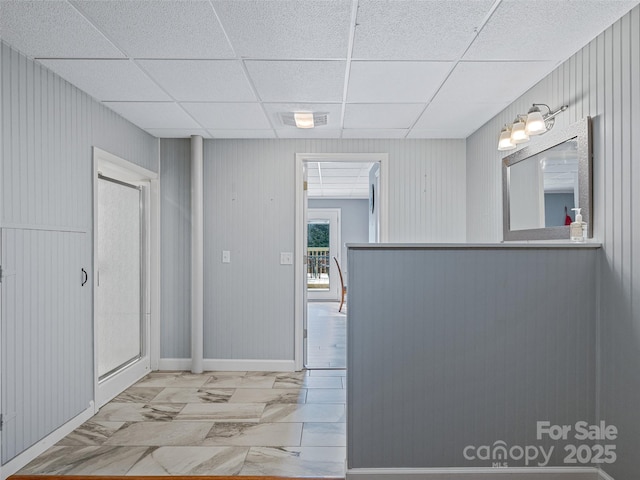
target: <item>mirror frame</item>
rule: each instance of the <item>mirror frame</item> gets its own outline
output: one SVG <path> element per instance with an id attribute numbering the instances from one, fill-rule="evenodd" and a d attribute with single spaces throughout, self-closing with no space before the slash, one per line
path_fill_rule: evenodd
<path id="1" fill-rule="evenodd" d="M 511 230 L 510 225 L 510 174 L 509 167 L 571 139 L 577 139 L 579 202 L 583 219 L 587 224 L 587 238 L 593 238 L 593 187 L 593 156 L 591 118 L 586 116 L 585 118 L 558 132 L 551 132 L 539 138 L 537 142 L 513 153 L 504 158 L 502 163 L 503 203 L 503 241 L 544 240 L 552 240 L 563 239 L 569 241 L 569 226 L 559 226 L 533 229 Z"/>

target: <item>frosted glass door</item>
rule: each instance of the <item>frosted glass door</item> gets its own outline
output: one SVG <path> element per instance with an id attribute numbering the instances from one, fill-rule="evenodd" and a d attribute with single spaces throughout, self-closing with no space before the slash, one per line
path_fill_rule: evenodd
<path id="1" fill-rule="evenodd" d="M 141 191 L 139 187 L 106 178 L 101 176 L 98 181 L 98 220 L 97 259 L 98 271 L 97 275 L 96 308 L 98 375 L 102 379 L 142 357 L 142 323 L 141 274 L 142 240 Z"/>

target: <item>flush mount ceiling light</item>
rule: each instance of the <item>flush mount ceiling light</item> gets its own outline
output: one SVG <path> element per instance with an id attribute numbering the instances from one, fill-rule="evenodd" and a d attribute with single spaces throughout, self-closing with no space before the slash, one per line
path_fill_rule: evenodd
<path id="1" fill-rule="evenodd" d="M 543 134 L 552 129 L 555 123 L 555 117 L 560 113 L 566 110 L 569 106 L 563 105 L 557 110 L 552 112 L 549 106 L 545 104 L 538 104 L 534 103 L 526 115 L 518 114 L 513 123 L 509 125 L 505 125 L 501 131 L 498 144 L 498 150 L 502 151 L 514 149 L 517 144 L 529 141 L 530 136 L 539 135 Z M 539 107 L 544 107 L 548 110 L 546 114 L 542 114 Z"/>
<path id="2" fill-rule="evenodd" d="M 284 125 L 300 128 L 313 128 L 327 125 L 328 117 L 328 112 L 282 112 L 280 115 L 281 120 Z"/>
<path id="3" fill-rule="evenodd" d="M 314 125 L 314 120 L 313 113 L 304 113 L 300 112 L 298 113 L 294 113 L 294 120 L 297 128 L 314 128 L 315 124 Z"/>

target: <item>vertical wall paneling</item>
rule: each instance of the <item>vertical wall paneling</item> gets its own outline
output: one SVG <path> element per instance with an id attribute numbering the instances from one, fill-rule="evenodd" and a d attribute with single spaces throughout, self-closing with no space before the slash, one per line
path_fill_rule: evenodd
<path id="1" fill-rule="evenodd" d="M 464 242 L 466 227 L 465 209 L 466 203 L 465 140 L 277 140 L 205 140 L 205 359 L 246 359 L 293 360 L 293 307 L 294 277 L 293 267 L 279 264 L 279 253 L 294 251 L 295 153 L 389 153 L 390 222 L 391 242 Z M 231 263 L 221 264 L 222 250 L 231 251 Z"/>
<path id="2" fill-rule="evenodd" d="M 2 263 L 5 274 L 2 283 L 2 404 L 5 421 L 2 432 L 2 463 L 6 462 L 88 407 L 93 397 L 92 328 L 89 318 L 90 285 L 82 286 L 82 268 L 87 268 L 90 262 L 85 233 L 14 229 L 2 229 Z"/>
<path id="3" fill-rule="evenodd" d="M 190 291 L 191 275 L 190 263 L 191 259 L 190 162 L 190 145 L 188 139 L 170 140 L 161 140 L 161 252 L 161 353 L 161 358 L 190 358 Z"/>
<path id="4" fill-rule="evenodd" d="M 158 171 L 158 141 L 100 104 L 81 91 L 40 65 L 0 41 L 0 101 L 2 105 L 0 116 L 1 153 L 0 164 L 0 226 L 3 232 L 2 257 L 5 270 L 12 264 L 12 275 L 3 282 L 2 322 L 2 412 L 7 420 L 3 429 L 2 458 L 3 464 L 86 409 L 93 398 L 93 345 L 91 325 L 91 281 L 80 291 L 80 265 L 89 271 L 92 247 L 92 194 L 92 147 L 97 146 L 153 171 Z"/>
<path id="5" fill-rule="evenodd" d="M 347 417 L 347 469 L 391 468 L 492 467 L 491 461 L 464 459 L 464 447 L 490 445 L 501 439 L 509 446 L 526 445 L 556 446 L 548 467 L 562 465 L 565 454 L 561 443 L 536 438 L 536 421 L 547 420 L 564 426 L 583 420 L 592 423 L 595 419 L 595 325 L 597 248 L 510 248 L 506 247 L 390 248 L 349 248 L 349 291 Z M 509 467 L 525 466 L 524 460 L 508 459 Z M 379 301 L 380 292 L 384 292 L 384 302 Z"/>
<path id="6" fill-rule="evenodd" d="M 603 262 L 601 270 L 600 345 L 600 418 L 617 425 L 622 431 L 616 443 L 618 458 L 615 464 L 603 466 L 606 471 L 615 478 L 632 478 L 640 469 L 640 463 L 634 450 L 637 446 L 635 439 L 640 438 L 640 425 L 635 406 L 640 404 L 640 382 L 635 368 L 640 362 L 640 259 L 637 246 L 640 240 L 640 139 L 636 128 L 640 120 L 640 5 L 632 10 L 518 100 L 467 139 L 467 233 L 469 241 L 499 241 L 502 237 L 501 227 L 500 160 L 503 155 L 496 150 L 496 139 L 501 126 L 512 119 L 516 112 L 524 112 L 527 104 L 534 102 L 550 103 L 553 109 L 563 102 L 569 104 L 569 110 L 558 116 L 556 129 L 588 115 L 593 118 L 594 172 L 594 237 L 603 243 Z"/>

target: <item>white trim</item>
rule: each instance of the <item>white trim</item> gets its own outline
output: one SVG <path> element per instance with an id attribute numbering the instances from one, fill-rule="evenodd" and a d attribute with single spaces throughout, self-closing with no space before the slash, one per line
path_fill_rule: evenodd
<path id="1" fill-rule="evenodd" d="M 150 364 L 143 359 L 117 372 L 113 376 L 105 378 L 103 381 L 98 382 L 100 388 L 96 388 L 95 396 L 96 412 L 103 406 L 115 397 L 141 379 L 150 372 Z"/>
<path id="2" fill-rule="evenodd" d="M 160 185 L 159 174 L 103 150 L 97 147 L 93 147 L 93 269 L 94 287 L 97 283 L 97 269 L 95 264 L 97 257 L 97 225 L 95 221 L 97 214 L 97 186 L 98 174 L 129 182 L 147 184 L 145 201 L 147 210 L 144 229 L 148 232 L 145 241 L 145 253 L 147 266 L 144 274 L 146 278 L 147 290 L 144 295 L 145 323 L 143 333 L 145 340 L 145 348 L 141 360 L 125 368 L 112 377 L 98 382 L 97 338 L 94 338 L 94 397 L 96 410 L 134 383 L 146 375 L 157 362 L 160 354 L 160 275 Z M 92 318 L 95 323 L 95 301 L 96 289 L 93 287 L 93 303 Z"/>
<path id="3" fill-rule="evenodd" d="M 292 360 L 272 360 L 250 359 L 203 359 L 203 367 L 205 371 L 241 371 L 290 372 L 295 370 L 295 362 Z M 191 358 L 180 359 L 176 358 L 161 358 L 159 361 L 159 369 L 166 371 L 189 371 L 191 368 Z"/>
<path id="4" fill-rule="evenodd" d="M 615 480 L 614 478 L 601 469 L 598 472 L 599 478 L 598 476 L 599 480 Z"/>
<path id="5" fill-rule="evenodd" d="M 58 428 L 38 442 L 15 457 L 4 465 L 0 466 L 0 479 L 3 480 L 14 474 L 58 442 L 93 416 L 95 409 L 94 402 L 90 402 L 88 407 L 82 412 Z"/>
<path id="6" fill-rule="evenodd" d="M 389 157 L 388 153 L 295 153 L 295 183 L 294 187 L 295 195 L 294 274 L 294 352 L 295 370 L 301 370 L 304 366 L 304 302 L 304 285 L 306 277 L 306 271 L 303 233 L 305 228 L 304 212 L 305 208 L 303 184 L 303 164 L 310 161 L 321 162 L 378 162 L 380 166 L 380 193 L 379 198 L 380 232 L 380 243 L 389 242 L 389 170 L 388 165 Z"/>
<path id="7" fill-rule="evenodd" d="M 591 467 L 512 467 L 501 468 L 480 467 L 454 467 L 450 468 L 395 468 L 351 469 L 346 471 L 346 480 L 475 480 L 493 480 L 501 478 L 507 480 L 532 480 L 536 478 L 543 480 L 598 480 L 599 469 Z"/>

